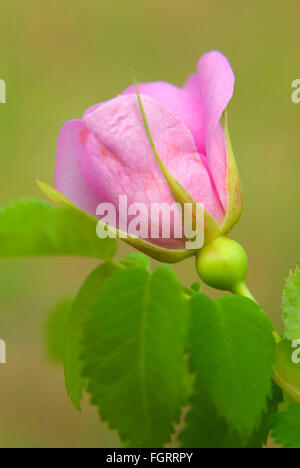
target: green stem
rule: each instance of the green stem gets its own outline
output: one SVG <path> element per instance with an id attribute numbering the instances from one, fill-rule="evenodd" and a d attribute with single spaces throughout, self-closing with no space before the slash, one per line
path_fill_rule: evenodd
<path id="1" fill-rule="evenodd" d="M 254 297 L 246 285 L 245 282 L 240 282 L 242 283 L 237 284 L 232 290 L 233 293 L 240 296 L 246 297 L 252 300 L 257 303 L 256 299 Z"/>

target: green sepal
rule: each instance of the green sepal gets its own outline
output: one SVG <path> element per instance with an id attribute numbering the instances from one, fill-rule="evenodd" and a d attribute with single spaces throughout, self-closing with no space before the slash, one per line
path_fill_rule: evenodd
<path id="1" fill-rule="evenodd" d="M 77 206 L 66 197 L 54 188 L 46 183 L 43 182 L 37 179 L 36 178 L 36 182 L 39 188 L 44 195 L 56 204 L 62 206 L 74 209 L 77 211 L 81 211 Z"/>
<path id="2" fill-rule="evenodd" d="M 227 173 L 226 178 L 227 200 L 227 207 L 225 216 L 223 221 L 221 227 L 222 234 L 225 234 L 237 223 L 241 216 L 243 203 L 242 202 L 242 193 L 240 180 L 236 163 L 232 147 L 229 131 L 227 110 L 224 111 L 223 118 L 223 125 L 225 136 L 225 141 L 227 153 Z"/>

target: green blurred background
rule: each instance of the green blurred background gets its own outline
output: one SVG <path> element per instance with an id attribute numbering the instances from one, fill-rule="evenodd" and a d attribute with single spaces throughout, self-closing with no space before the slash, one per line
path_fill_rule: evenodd
<path id="1" fill-rule="evenodd" d="M 0 77 L 7 83 L 7 104 L 0 104 L 0 199 L 2 205 L 23 195 L 43 198 L 34 184 L 37 177 L 52 184 L 55 164 L 56 140 L 59 129 L 69 118 L 80 118 L 84 110 L 91 105 L 114 96 L 131 83 L 129 68 L 133 68 L 140 81 L 166 80 L 180 86 L 194 69 L 201 54 L 209 49 L 218 49 L 228 56 L 236 75 L 236 92 L 229 111 L 231 134 L 244 188 L 244 215 L 231 235 L 245 246 L 249 255 L 249 287 L 276 324 L 280 328 L 280 297 L 284 277 L 300 258 L 299 172 L 300 168 L 300 106 L 291 103 L 291 82 L 300 76 L 299 27 L 300 4 L 298 0 L 273 1 L 197 0 L 50 0 L 2 0 L 0 10 Z M 44 259 L 0 261 L 0 338 L 6 339 L 8 364 L 0 366 L 0 447 L 118 447 L 118 437 L 99 422 L 96 411 L 85 404 L 82 414 L 77 413 L 68 401 L 64 387 L 63 370 L 48 363 L 45 351 L 43 326 L 50 307 L 63 297 L 75 294 L 85 277 L 97 264 L 90 259 Z M 181 278 L 187 285 L 197 280 L 191 260 L 175 267 Z M 122 246 L 120 256 L 130 250 Z M 215 297 L 214 292 L 206 288 L 208 293 Z"/>

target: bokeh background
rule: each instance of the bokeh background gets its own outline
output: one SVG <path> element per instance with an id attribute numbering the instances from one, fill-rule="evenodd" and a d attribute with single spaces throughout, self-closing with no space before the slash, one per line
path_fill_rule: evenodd
<path id="1" fill-rule="evenodd" d="M 236 75 L 236 91 L 229 110 L 231 134 L 244 189 L 244 215 L 231 235 L 245 246 L 249 255 L 249 286 L 276 325 L 280 327 L 280 297 L 285 277 L 291 267 L 300 260 L 299 172 L 300 168 L 300 106 L 291 102 L 291 82 L 300 76 L 299 25 L 300 4 L 298 0 L 207 1 L 195 0 L 50 0 L 2 0 L 0 8 L 0 77 L 7 82 L 7 104 L 0 104 L 0 203 L 4 204 L 23 195 L 43 198 L 35 185 L 35 177 L 53 183 L 57 134 L 64 122 L 71 118 L 80 118 L 84 110 L 91 105 L 114 96 L 131 83 L 130 67 L 134 69 L 139 81 L 165 80 L 180 86 L 194 69 L 201 54 L 209 49 L 218 49 L 228 56 Z M 0 447 L 119 447 L 118 437 L 99 421 L 96 410 L 85 404 L 82 414 L 77 413 L 68 401 L 64 387 L 63 370 L 47 361 L 44 343 L 44 322 L 52 305 L 65 296 L 74 296 L 86 276 L 97 264 L 92 259 L 55 259 L 0 260 L 0 337 L 7 342 L 8 364 L 0 366 Z M 181 278 L 187 285 L 197 280 L 192 261 L 187 261 L 175 267 Z M 129 250 L 122 245 L 119 255 L 123 255 Z M 215 292 L 206 288 L 206 292 L 215 297 Z"/>

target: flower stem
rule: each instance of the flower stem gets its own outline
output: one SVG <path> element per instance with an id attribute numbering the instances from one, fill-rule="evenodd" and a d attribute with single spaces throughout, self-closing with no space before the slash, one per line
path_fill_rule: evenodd
<path id="1" fill-rule="evenodd" d="M 242 283 L 237 284 L 232 290 L 233 293 L 240 296 L 246 297 L 252 300 L 256 303 L 258 302 L 256 300 L 246 285 L 245 282 L 240 282 Z"/>

